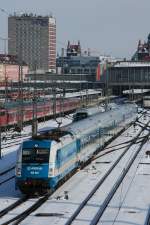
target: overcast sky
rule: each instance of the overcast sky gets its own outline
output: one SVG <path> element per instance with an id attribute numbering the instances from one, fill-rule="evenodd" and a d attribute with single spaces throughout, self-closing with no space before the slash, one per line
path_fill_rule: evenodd
<path id="1" fill-rule="evenodd" d="M 19 12 L 31 12 L 44 15 L 50 13 L 57 19 L 57 49 L 59 50 L 64 47 L 68 40 L 75 43 L 76 41 L 80 40 L 83 49 L 90 48 L 92 52 L 99 52 L 102 54 L 111 55 L 117 57 L 125 57 L 130 58 L 134 52 L 139 39 L 145 41 L 150 30 L 150 0 L 0 0 L 0 8 L 5 9 L 8 13 Z M 7 15 L 0 11 L 0 37 L 7 37 Z M 3 48 L 2 41 L 0 41 L 0 51 L 2 52 Z"/>

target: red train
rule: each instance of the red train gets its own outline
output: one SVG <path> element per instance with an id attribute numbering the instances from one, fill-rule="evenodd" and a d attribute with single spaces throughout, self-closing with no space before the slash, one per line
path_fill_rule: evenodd
<path id="1" fill-rule="evenodd" d="M 18 98 L 23 98 L 25 100 L 32 99 L 34 96 L 34 95 L 33 91 L 23 91 L 22 95 L 19 96 L 19 92 L 15 91 L 17 92 L 11 92 L 7 94 L 7 98 L 11 100 L 17 101 Z M 37 97 L 44 96 L 44 92 L 39 90 L 37 91 L 36 91 L 35 95 Z"/>
<path id="2" fill-rule="evenodd" d="M 38 101 L 36 104 L 36 114 L 38 119 L 43 119 L 41 118 L 53 116 L 54 112 L 57 114 L 61 113 L 62 112 L 67 113 L 65 112 L 70 112 L 78 108 L 79 106 L 79 99 L 75 98 L 71 98 L 73 99 L 64 99 L 63 101 L 58 99 L 56 100 L 56 104 L 54 105 L 52 101 L 53 100 Z M 30 103 L 28 102 L 29 103 L 24 104 L 21 109 L 16 105 L 12 106 L 8 105 L 8 106 L 2 109 L 0 109 L 0 125 L 1 127 L 10 126 L 17 124 L 20 120 L 21 114 L 23 115 L 23 122 L 27 122 L 32 120 L 33 116 L 33 104 L 31 101 Z M 21 110 L 22 110 L 22 114 L 18 112 Z"/>

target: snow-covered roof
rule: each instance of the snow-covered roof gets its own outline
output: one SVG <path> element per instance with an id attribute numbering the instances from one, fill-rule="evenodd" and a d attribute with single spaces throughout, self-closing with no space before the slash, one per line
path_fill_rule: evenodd
<path id="1" fill-rule="evenodd" d="M 150 89 L 132 89 L 128 90 L 124 90 L 123 93 L 126 94 L 139 94 L 146 93 L 150 91 Z"/>
<path id="2" fill-rule="evenodd" d="M 150 67 L 150 62 L 144 62 L 130 61 L 120 61 L 122 62 L 118 62 L 113 66 L 116 67 Z"/>

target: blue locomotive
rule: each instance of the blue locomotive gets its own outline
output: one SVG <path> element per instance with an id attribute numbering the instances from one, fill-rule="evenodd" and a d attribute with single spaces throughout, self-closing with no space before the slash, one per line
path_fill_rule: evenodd
<path id="1" fill-rule="evenodd" d="M 37 136 L 23 142 L 18 151 L 18 154 L 16 168 L 16 184 L 19 189 L 24 193 L 33 193 L 37 192 L 42 193 L 48 190 L 55 189 L 57 185 L 69 175 L 75 169 L 82 163 L 86 161 L 94 154 L 97 149 L 102 147 L 104 144 L 106 142 L 115 135 L 128 124 L 136 118 L 137 114 L 137 108 L 135 104 L 125 104 L 123 105 L 114 107 L 112 110 L 94 115 L 86 119 L 78 121 L 66 126 L 60 128 L 56 128 L 48 129 L 43 132 L 39 133 Z"/>

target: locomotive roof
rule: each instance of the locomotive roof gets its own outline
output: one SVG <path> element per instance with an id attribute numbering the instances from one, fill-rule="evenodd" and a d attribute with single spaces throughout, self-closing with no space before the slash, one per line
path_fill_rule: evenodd
<path id="1" fill-rule="evenodd" d="M 101 112 L 83 120 L 61 127 L 57 128 L 58 127 L 53 127 L 41 129 L 41 130 L 38 135 L 33 137 L 32 139 L 37 140 L 53 140 L 57 142 L 60 142 L 62 138 L 68 135 L 72 137 L 75 135 L 79 135 L 78 136 L 86 134 L 86 132 L 90 132 L 88 131 L 95 126 L 95 130 L 96 129 L 99 127 L 104 128 L 102 127 L 107 127 L 108 124 L 110 124 L 110 120 L 112 120 L 112 124 L 115 119 L 117 121 L 119 113 L 120 114 L 127 113 L 131 107 L 135 107 L 135 104 L 128 104 L 130 103 L 119 106 L 119 105 L 114 108 L 112 106 L 112 109 L 106 112 Z"/>
<path id="2" fill-rule="evenodd" d="M 56 129 L 56 127 L 45 127 L 38 130 L 38 132 L 39 134 L 50 131 Z"/>
<path id="3" fill-rule="evenodd" d="M 72 137 L 72 133 L 71 132 L 67 130 L 63 130 L 62 128 L 58 128 L 54 127 L 56 128 L 53 127 L 52 129 L 48 129 L 44 131 L 43 131 L 37 135 L 32 137 L 32 139 L 37 140 L 53 140 L 57 142 L 60 142 L 60 138 L 67 135 L 71 135 Z"/>

